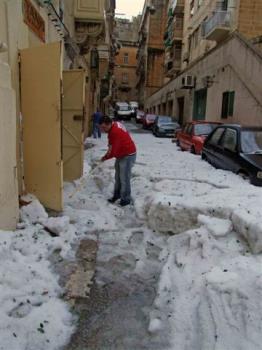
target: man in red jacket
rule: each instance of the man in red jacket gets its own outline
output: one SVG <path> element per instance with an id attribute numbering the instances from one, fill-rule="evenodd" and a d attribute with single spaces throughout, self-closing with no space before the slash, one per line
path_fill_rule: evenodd
<path id="1" fill-rule="evenodd" d="M 131 201 L 131 170 L 135 162 L 136 158 L 136 147 L 134 142 L 125 128 L 121 123 L 117 122 L 113 122 L 108 116 L 105 116 L 100 119 L 100 127 L 104 132 L 108 133 L 108 149 L 107 153 L 103 156 L 101 160 L 104 161 L 112 158 L 116 158 L 115 165 L 115 180 L 114 193 L 112 198 L 108 200 L 110 203 L 114 203 L 116 200 L 120 199 L 120 205 L 123 206 L 129 205 Z"/>

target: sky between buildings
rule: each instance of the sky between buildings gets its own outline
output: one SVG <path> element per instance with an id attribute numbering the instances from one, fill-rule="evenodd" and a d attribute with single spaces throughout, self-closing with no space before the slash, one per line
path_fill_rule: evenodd
<path id="1" fill-rule="evenodd" d="M 144 0 L 116 0 L 116 16 L 119 17 L 132 18 L 132 16 L 135 16 L 142 12 L 144 3 Z M 118 13 L 125 14 L 123 15 L 118 15 Z"/>

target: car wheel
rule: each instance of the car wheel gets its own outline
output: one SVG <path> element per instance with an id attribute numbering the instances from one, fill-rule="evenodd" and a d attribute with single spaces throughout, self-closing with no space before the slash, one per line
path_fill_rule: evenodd
<path id="1" fill-rule="evenodd" d="M 203 152 L 201 155 L 201 159 L 205 161 L 208 161 L 206 156 Z"/>
<path id="2" fill-rule="evenodd" d="M 237 173 L 243 180 L 250 181 L 250 177 L 248 173 L 243 170 L 241 170 Z"/>

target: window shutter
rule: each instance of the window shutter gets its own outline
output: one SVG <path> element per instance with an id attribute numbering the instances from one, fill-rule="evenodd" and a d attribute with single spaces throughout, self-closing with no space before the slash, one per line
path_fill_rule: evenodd
<path id="1" fill-rule="evenodd" d="M 226 119 L 228 115 L 228 103 L 229 97 L 228 92 L 224 92 L 223 94 L 222 103 L 222 108 L 221 117 L 222 119 Z"/>
<path id="2" fill-rule="evenodd" d="M 229 116 L 233 116 L 234 112 L 234 103 L 235 95 L 235 91 L 231 91 L 230 93 L 229 91 L 229 101 L 228 114 Z"/>

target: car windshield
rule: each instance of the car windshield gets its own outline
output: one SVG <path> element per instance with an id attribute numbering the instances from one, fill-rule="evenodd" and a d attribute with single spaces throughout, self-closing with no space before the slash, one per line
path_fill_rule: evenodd
<path id="1" fill-rule="evenodd" d="M 247 130 L 243 130 L 241 133 L 241 145 L 243 153 L 247 153 L 248 154 L 253 153 L 262 154 L 262 130 L 257 131 Z"/>
<path id="2" fill-rule="evenodd" d="M 173 124 L 172 118 L 168 116 L 160 116 L 158 120 L 159 124 L 171 124 L 171 123 Z"/>
<path id="3" fill-rule="evenodd" d="M 127 106 L 121 105 L 123 106 L 119 106 L 119 110 L 122 111 L 128 111 L 129 110 L 129 106 Z"/>
<path id="4" fill-rule="evenodd" d="M 218 126 L 220 124 L 210 124 L 204 123 L 206 124 L 196 124 L 194 127 L 194 134 L 197 136 L 204 135 L 208 135 L 212 132 L 214 128 Z"/>
<path id="5" fill-rule="evenodd" d="M 147 120 L 152 121 L 154 121 L 156 117 L 155 115 L 150 115 L 150 114 L 146 116 Z"/>

